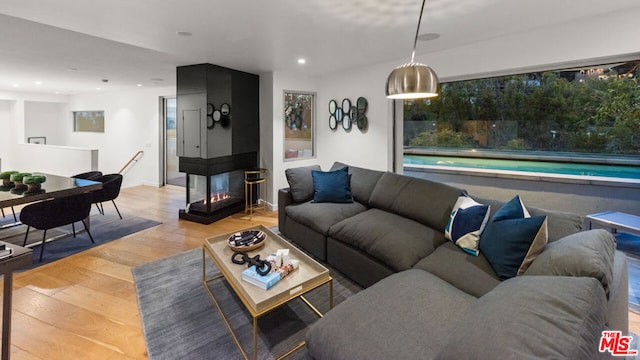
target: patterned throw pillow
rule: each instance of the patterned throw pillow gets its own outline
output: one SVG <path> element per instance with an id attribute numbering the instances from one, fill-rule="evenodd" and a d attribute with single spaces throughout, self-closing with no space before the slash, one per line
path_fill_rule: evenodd
<path id="1" fill-rule="evenodd" d="M 543 251 L 548 241 L 547 222 L 547 216 L 531 217 L 518 195 L 497 211 L 481 235 L 479 246 L 480 250 L 487 259 L 498 276 L 503 280 L 523 274 L 536 257 Z"/>
<path id="2" fill-rule="evenodd" d="M 463 192 L 456 201 L 445 230 L 445 238 L 452 241 L 466 252 L 475 256 L 478 256 L 479 251 L 478 247 L 480 236 L 490 216 L 490 206 L 481 204 L 475 201 Z"/>

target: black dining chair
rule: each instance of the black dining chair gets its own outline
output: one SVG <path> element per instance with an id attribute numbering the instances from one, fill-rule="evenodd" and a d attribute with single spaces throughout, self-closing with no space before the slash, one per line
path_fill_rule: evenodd
<path id="1" fill-rule="evenodd" d="M 15 223 L 16 222 L 18 221 L 16 215 L 15 211 L 12 205 L 11 209 L 14 219 Z M 2 214 L 3 219 L 6 216 L 4 210 L 4 208 L 1 208 L 0 210 Z"/>
<path id="2" fill-rule="evenodd" d="M 90 171 L 70 176 L 73 178 L 89 180 L 93 180 L 97 179 L 103 175 L 104 174 L 100 171 Z"/>
<path id="3" fill-rule="evenodd" d="M 96 190 L 92 192 L 93 198 L 93 202 L 96 206 L 101 214 L 104 215 L 104 209 L 102 203 L 108 201 L 112 202 L 121 220 L 122 218 L 121 214 L 114 200 L 118 197 L 122 185 L 123 177 L 121 174 L 106 174 L 92 181 L 102 182 L 102 189 Z"/>
<path id="4" fill-rule="evenodd" d="M 26 246 L 29 231 L 31 227 L 44 231 L 39 261 L 42 261 L 46 238 L 47 230 L 81 221 L 93 244 L 95 242 L 85 221 L 89 217 L 92 201 L 92 197 L 91 193 L 83 193 L 81 194 L 58 198 L 39 202 L 25 206 L 20 213 L 20 221 L 24 224 L 28 226 L 23 243 L 23 247 Z M 73 233 L 75 238 L 75 226 Z"/>

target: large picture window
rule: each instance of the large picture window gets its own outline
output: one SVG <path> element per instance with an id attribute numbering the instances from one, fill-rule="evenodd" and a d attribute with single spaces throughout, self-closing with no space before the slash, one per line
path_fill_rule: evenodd
<path id="1" fill-rule="evenodd" d="M 104 133 L 104 111 L 73 111 L 74 131 L 79 132 L 95 132 Z"/>
<path id="2" fill-rule="evenodd" d="M 404 148 L 439 150 L 486 150 L 501 152 L 529 154 L 560 153 L 584 153 L 637 158 L 640 154 L 640 60 L 552 71 L 538 72 L 443 83 L 437 98 L 404 101 Z"/>

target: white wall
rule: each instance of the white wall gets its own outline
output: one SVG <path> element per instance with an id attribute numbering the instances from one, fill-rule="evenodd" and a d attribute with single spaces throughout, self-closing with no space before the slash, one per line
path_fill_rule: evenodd
<path id="1" fill-rule="evenodd" d="M 64 145 L 65 132 L 61 122 L 65 121 L 67 112 L 67 103 L 34 101 L 24 101 L 24 116 L 25 138 L 24 140 L 26 143 L 29 137 L 39 137 L 46 136 L 46 144 L 51 145 Z"/>
<path id="2" fill-rule="evenodd" d="M 164 87 L 162 88 L 138 88 L 128 91 L 75 95 L 70 98 L 68 115 L 70 120 L 72 111 L 91 110 L 105 110 L 105 133 L 73 132 L 71 120 L 65 122 L 66 134 L 65 145 L 84 148 L 97 148 L 99 152 L 99 170 L 106 174 L 118 172 L 137 151 L 142 150 L 144 154 L 124 175 L 123 187 L 145 184 L 159 186 L 160 162 L 160 96 L 175 96 L 175 87 Z"/>
<path id="3" fill-rule="evenodd" d="M 27 104 L 34 102 L 57 104 L 65 104 L 68 100 L 68 96 L 51 94 L 12 92 L 0 91 L 0 133 L 0 157 L 2 160 L 2 169 L 7 170 L 18 170 L 23 166 L 19 159 L 20 155 L 17 145 L 26 142 L 25 120 Z M 50 118 L 50 122 L 59 124 L 59 112 Z"/>

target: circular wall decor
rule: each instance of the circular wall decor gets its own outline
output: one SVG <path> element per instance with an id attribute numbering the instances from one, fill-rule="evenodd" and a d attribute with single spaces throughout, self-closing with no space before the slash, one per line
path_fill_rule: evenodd
<path id="1" fill-rule="evenodd" d="M 337 107 L 337 102 L 335 100 L 331 100 L 329 103 L 329 111 L 330 115 L 335 115 Z"/>

